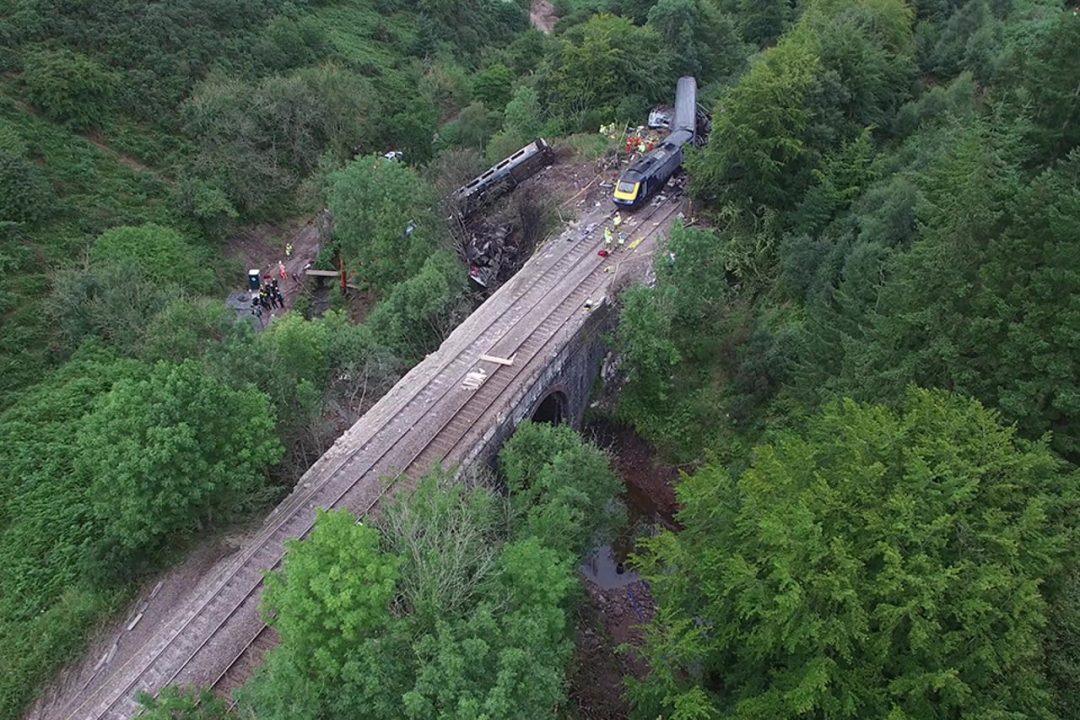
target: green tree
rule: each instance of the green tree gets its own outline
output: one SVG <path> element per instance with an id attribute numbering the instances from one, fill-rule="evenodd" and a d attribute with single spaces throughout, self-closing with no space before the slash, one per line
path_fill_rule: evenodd
<path id="1" fill-rule="evenodd" d="M 258 504 L 264 496 L 263 472 L 281 458 L 281 448 L 272 434 L 273 416 L 266 398 L 254 389 L 236 390 L 209 376 L 201 365 L 191 360 L 180 365 L 157 364 L 145 380 L 119 381 L 87 417 L 73 440 L 78 450 L 75 471 L 90 485 L 93 511 L 104 527 L 102 542 L 104 550 L 138 558 L 150 557 L 200 528 Z"/>
<path id="2" fill-rule="evenodd" d="M 1063 157 L 1072 149 L 1080 145 L 1080 96 L 1077 92 L 1075 73 L 1068 72 L 1069 60 L 1080 54 L 1080 18 L 1075 10 L 1060 12 L 1060 6 L 1051 9 L 1052 19 L 1045 24 L 1030 42 L 1017 42 L 1009 49 L 1003 73 L 1009 82 L 1010 104 L 1030 115 L 1033 123 L 1028 137 L 1037 150 L 1037 159 L 1044 160 Z"/>
<path id="3" fill-rule="evenodd" d="M 455 119 L 440 129 L 438 147 L 451 147 L 474 148 L 480 151 L 485 147 L 498 126 L 499 118 L 498 113 L 490 112 L 482 102 L 473 102 L 461 110 Z"/>
<path id="4" fill-rule="evenodd" d="M 565 670 L 573 648 L 569 639 L 570 607 L 577 584 L 573 556 L 519 530 L 517 539 L 507 540 L 512 527 L 509 503 L 486 483 L 434 473 L 421 479 L 414 492 L 397 495 L 373 527 L 358 525 L 348 513 L 321 514 L 311 538 L 290 544 L 283 571 L 274 577 L 266 596 L 267 609 L 282 632 L 282 643 L 240 697 L 241 707 L 266 720 L 369 718 L 383 720 L 442 718 L 446 720 L 525 720 L 536 716 L 537 709 L 554 710 L 565 702 Z M 559 441 L 534 445 L 533 461 L 560 444 L 575 453 L 582 443 L 568 430 L 558 433 Z"/>
<path id="5" fill-rule="evenodd" d="M 897 259 L 889 282 L 883 287 L 876 311 L 859 343 L 852 345 L 843 369 L 846 382 L 868 397 L 887 397 L 908 382 L 954 389 L 996 406 L 1031 439 L 1052 430 L 1054 447 L 1070 458 L 1080 457 L 1080 441 L 1075 422 L 1080 413 L 1080 389 L 1077 385 L 1080 346 L 1073 329 L 1080 320 L 1080 275 L 1076 229 L 1080 213 L 1080 155 L 1075 154 L 1059 167 L 1023 184 L 1009 158 L 1009 140 L 984 124 L 960 136 L 945 161 L 924 175 L 923 235 L 910 251 Z"/>
<path id="6" fill-rule="evenodd" d="M 623 516 L 612 506 L 612 499 L 619 490 L 619 481 L 609 467 L 606 454 L 587 444 L 568 426 L 527 422 L 520 425 L 499 454 L 500 467 L 511 493 L 511 506 L 517 526 L 515 532 L 518 537 L 538 539 L 547 547 L 575 556 L 582 555 L 599 540 L 610 538 Z"/>
<path id="7" fill-rule="evenodd" d="M 899 0 L 862 3 L 849 0 L 821 0 L 809 4 L 799 23 L 774 46 L 755 58 L 748 72 L 722 96 L 714 113 L 714 128 L 704 152 L 690 155 L 687 162 L 693 192 L 720 205 L 761 214 L 762 206 L 786 212 L 799 203 L 824 155 L 833 153 L 868 127 L 884 125 L 905 100 L 916 70 L 911 57 L 912 14 L 907 4 Z"/>
<path id="8" fill-rule="evenodd" d="M 514 74 L 507 66 L 496 62 L 477 74 L 473 81 L 473 96 L 488 107 L 493 108 L 504 107 L 510 99 Z"/>
<path id="9" fill-rule="evenodd" d="M 98 125 L 104 118 L 109 108 L 116 81 L 113 75 L 94 60 L 84 55 L 65 49 L 52 50 L 38 50 L 27 53 L 23 61 L 23 72 L 20 79 L 30 100 L 52 119 L 66 124 L 76 129 L 85 129 Z"/>
<path id="10" fill-rule="evenodd" d="M 521 86 L 514 93 L 512 98 L 506 105 L 504 115 L 504 131 L 517 134 L 523 141 L 527 141 L 540 133 L 542 126 L 542 114 L 538 92 L 534 88 L 527 86 Z"/>
<path id="11" fill-rule="evenodd" d="M 174 299 L 149 321 L 139 352 L 141 358 L 151 361 L 163 360 L 176 363 L 204 356 L 219 343 L 229 338 L 236 323 L 236 312 L 219 300 L 206 298 Z"/>
<path id="12" fill-rule="evenodd" d="M 136 227 L 119 227 L 108 230 L 93 242 L 86 266 L 61 270 L 54 275 L 47 307 L 65 351 L 69 352 L 89 336 L 98 337 L 123 353 L 134 354 L 141 352 L 144 343 L 156 341 L 148 334 L 159 330 L 153 319 L 175 301 L 184 301 L 188 293 L 208 292 L 216 285 L 207 254 L 175 230 L 153 224 L 146 224 Z"/>
<path id="13" fill-rule="evenodd" d="M 384 547 L 402 560 L 398 590 L 401 603 L 410 614 L 412 620 L 424 627 L 434 627 L 437 620 L 460 617 L 471 611 L 485 592 L 498 568 L 497 561 L 501 545 L 491 540 L 506 524 L 506 507 L 501 498 L 484 486 L 472 487 L 440 472 L 433 472 L 423 479 L 413 494 L 395 499 L 378 523 L 384 534 Z"/>
<path id="14" fill-rule="evenodd" d="M 737 19 L 743 38 L 748 42 L 758 45 L 767 45 L 778 39 L 793 17 L 792 1 L 788 0 L 725 0 L 726 9 Z"/>
<path id="15" fill-rule="evenodd" d="M 807 101 L 819 72 L 819 60 L 813 52 L 800 43 L 788 40 L 783 42 L 756 59 L 743 79 L 725 94 L 714 113 L 714 127 L 708 143 L 702 152 L 689 155 L 686 162 L 693 193 L 721 205 L 731 203 L 753 208 L 762 205 L 782 207 L 791 202 L 795 188 L 803 184 L 808 171 L 805 133 L 812 119 Z"/>
<path id="16" fill-rule="evenodd" d="M 352 645 L 387 622 L 399 572 L 396 558 L 379 553 L 379 532 L 358 522 L 348 511 L 319 511 L 315 527 L 309 538 L 303 541 L 293 540 L 286 543 L 287 553 L 281 571 L 269 575 L 263 601 L 267 620 L 279 633 L 292 658 L 302 661 L 308 672 L 321 672 L 327 677 L 334 677 Z"/>
<path id="17" fill-rule="evenodd" d="M 432 139 L 438 129 L 438 111 L 433 101 L 426 96 L 419 96 L 401 103 L 399 111 L 390 117 L 386 131 L 388 140 L 392 146 L 403 151 L 407 160 L 415 164 L 426 162 L 432 157 L 433 151 Z"/>
<path id="18" fill-rule="evenodd" d="M 377 305 L 368 318 L 368 324 L 377 339 L 406 360 L 418 360 L 436 347 L 468 312 L 464 301 L 465 285 L 464 268 L 455 256 L 443 250 L 436 250 L 428 257 L 415 275 L 396 284 L 385 299 Z"/>
<path id="19" fill-rule="evenodd" d="M 648 13 L 648 27 L 654 28 L 664 40 L 665 46 L 671 49 L 673 72 L 677 75 L 694 75 L 702 85 L 714 79 L 732 75 L 750 54 L 739 36 L 732 17 L 723 13 L 709 0 L 659 0 Z"/>
<path id="20" fill-rule="evenodd" d="M 288 75 L 263 77 L 256 85 L 216 73 L 200 83 L 183 107 L 184 128 L 198 142 L 198 151 L 191 160 L 192 174 L 203 182 L 189 187 L 188 209 L 199 218 L 215 219 L 222 214 L 229 216 L 229 208 L 212 192 L 215 188 L 224 193 L 232 207 L 249 211 L 259 209 L 282 194 L 294 189 L 300 180 L 315 171 L 324 153 L 340 161 L 352 157 L 352 148 L 369 135 L 376 116 L 374 94 L 367 81 L 337 65 L 329 64 L 301 69 Z"/>
<path id="21" fill-rule="evenodd" d="M 664 417 L 674 389 L 674 371 L 683 358 L 672 336 L 672 312 L 670 306 L 670 294 L 662 291 L 657 292 L 644 288 L 633 288 L 623 297 L 623 308 L 616 336 L 616 342 L 628 370 L 628 384 L 620 394 L 619 403 L 620 413 L 643 430 L 659 417 Z"/>
<path id="22" fill-rule="evenodd" d="M 214 182 L 195 177 L 188 177 L 181 180 L 176 191 L 177 202 L 183 214 L 198 223 L 207 238 L 218 238 L 224 235 L 230 221 L 235 220 L 239 215 L 224 189 Z"/>
<path id="23" fill-rule="evenodd" d="M 628 96 L 641 97 L 648 101 L 669 99 L 674 77 L 669 68 L 670 55 L 664 47 L 662 38 L 652 28 L 638 28 L 625 18 L 612 15 L 600 14 L 566 32 L 555 56 L 550 79 L 552 103 L 563 115 L 580 127 L 592 127 L 615 119 L 629 119 L 613 117 L 621 100 Z"/>
<path id="24" fill-rule="evenodd" d="M 568 614 L 564 607 L 575 584 L 570 562 L 562 553 L 544 546 L 536 537 L 505 545 L 499 559 L 499 573 L 489 601 L 481 602 L 463 621 L 439 621 L 433 631 L 419 638 L 414 646 L 419 662 L 413 687 L 402 696 L 403 716 L 412 720 L 469 720 L 486 717 L 495 720 L 531 720 L 540 709 L 548 713 L 565 701 L 563 672 L 573 648 L 566 636 Z"/>
<path id="25" fill-rule="evenodd" d="M 648 552 L 638 559 L 659 601 L 659 615 L 649 631 L 646 654 L 654 672 L 633 690 L 641 717 L 891 717 L 998 716 L 1053 717 L 1040 667 L 1047 604 L 1039 589 L 1071 559 L 1078 478 L 1053 457 L 1044 442 L 1029 444 L 978 403 L 943 392 L 909 390 L 898 412 L 848 401 L 829 406 L 798 432 L 782 432 L 754 452 L 751 467 L 736 477 L 723 467 L 709 466 L 679 486 L 681 531 L 646 541 Z M 698 715 L 675 712 L 683 702 L 700 710 Z"/>
<path id="26" fill-rule="evenodd" d="M 119 264 L 107 263 L 98 267 L 86 266 L 61 270 L 52 277 L 52 288 L 47 304 L 48 316 L 53 320 L 59 349 L 64 354 L 69 354 L 89 337 L 99 338 L 111 347 L 125 354 L 136 354 L 141 347 L 156 315 L 176 299 L 186 297 L 184 289 L 171 280 L 163 282 L 148 277 L 139 269 L 128 269 Z"/>
<path id="27" fill-rule="evenodd" d="M 284 16 L 277 16 L 268 23 L 255 45 L 254 52 L 261 64 L 274 71 L 278 72 L 294 68 L 313 65 L 330 53 L 332 47 L 324 29 L 313 17 L 307 16 L 296 19 Z"/>
<path id="28" fill-rule="evenodd" d="M 416 274 L 434 250 L 439 226 L 433 212 L 434 200 L 432 191 L 414 171 L 402 163 L 389 161 L 377 156 L 366 156 L 353 161 L 342 170 L 330 176 L 327 200 L 335 218 L 335 236 L 347 266 L 364 282 L 381 291 L 388 291 L 395 284 Z"/>
<path id="29" fill-rule="evenodd" d="M 494 164 L 509 156 L 539 136 L 542 129 L 543 116 L 538 91 L 530 86 L 523 85 L 517 89 L 505 108 L 502 129 L 492 137 L 486 152 L 487 159 Z"/>
<path id="30" fill-rule="evenodd" d="M 869 183 L 875 179 L 875 170 L 872 165 L 875 153 L 870 131 L 866 129 L 852 142 L 847 144 L 836 153 L 824 158 L 821 169 L 812 171 L 814 182 L 795 211 L 793 225 L 799 231 L 813 234 L 819 232 L 838 214 L 845 209 L 863 193 Z"/>
<path id="31" fill-rule="evenodd" d="M 272 148 L 267 148 L 258 112 L 254 112 L 255 94 L 252 85 L 215 73 L 199 83 L 181 109 L 185 132 L 196 140 L 198 150 L 191 159 L 191 175 L 204 181 L 201 192 L 204 196 L 215 189 L 225 194 L 230 205 L 240 211 L 252 211 L 292 188 L 296 182 L 296 177 L 289 167 L 279 162 Z"/>

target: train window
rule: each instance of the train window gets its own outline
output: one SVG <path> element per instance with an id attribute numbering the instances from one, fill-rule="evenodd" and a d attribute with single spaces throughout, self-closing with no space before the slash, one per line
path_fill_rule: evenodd
<path id="1" fill-rule="evenodd" d="M 617 188 L 619 192 L 629 194 L 634 192 L 638 184 L 633 182 L 623 180 L 625 181 L 620 182 Z"/>

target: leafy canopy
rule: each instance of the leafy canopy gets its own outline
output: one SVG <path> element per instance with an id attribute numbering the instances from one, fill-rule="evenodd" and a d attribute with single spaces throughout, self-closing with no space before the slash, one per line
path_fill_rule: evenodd
<path id="1" fill-rule="evenodd" d="M 100 63 L 84 55 L 65 49 L 40 50 L 27 53 L 21 80 L 31 101 L 53 120 L 66 124 L 76 129 L 85 129 L 98 125 L 106 115 L 116 80 Z"/>
<path id="2" fill-rule="evenodd" d="M 898 411 L 844 401 L 811 418 L 802 432 L 783 432 L 755 452 L 751 467 L 736 478 L 719 466 L 708 466 L 680 486 L 682 532 L 646 541 L 648 553 L 639 559 L 660 601 L 660 614 L 650 633 L 647 653 L 654 673 L 634 690 L 643 718 L 671 712 L 682 703 L 705 708 L 700 716 L 676 712 L 671 717 L 793 718 L 810 716 L 916 718 L 954 716 L 1051 717 L 1039 661 L 1047 607 L 1039 588 L 1060 570 L 1074 536 L 1065 522 L 1076 506 L 1080 477 L 1066 473 L 1044 443 L 1024 442 L 979 403 L 942 392 L 911 389 Z"/>
<path id="3" fill-rule="evenodd" d="M 213 289 L 213 277 L 208 260 L 203 250 L 197 247 L 176 230 L 151 223 L 134 227 L 130 226 L 116 227 L 105 232 L 95 240 L 90 252 L 91 270 L 109 266 L 121 266 L 127 272 L 139 275 L 155 282 L 170 282 L 190 290 L 206 293 Z"/>
<path id="4" fill-rule="evenodd" d="M 571 652 L 568 603 L 576 585 L 572 555 L 546 546 L 536 536 L 509 540 L 505 501 L 484 485 L 465 485 L 438 473 L 422 479 L 414 494 L 393 501 L 375 529 L 357 524 L 349 513 L 322 513 L 310 538 L 290 544 L 283 571 L 272 576 L 265 604 L 284 640 L 240 699 L 261 718 L 370 718 L 374 720 L 474 720 L 530 720 L 539 708 L 555 708 L 565 700 L 563 672 Z"/>
<path id="5" fill-rule="evenodd" d="M 612 532 L 620 519 L 619 513 L 610 505 L 619 488 L 619 481 L 608 465 L 608 459 L 602 451 L 583 442 L 573 430 L 565 425 L 525 422 L 518 428 L 499 454 L 501 468 L 511 492 L 511 506 L 518 536 L 539 538 L 545 546 L 576 556 L 583 554 L 597 539 L 597 535 Z"/>
<path id="6" fill-rule="evenodd" d="M 379 553 L 379 534 L 375 529 L 358 523 L 348 511 L 319 511 L 314 531 L 306 541 L 288 541 L 286 558 L 282 570 L 268 577 L 264 601 L 271 622 L 294 658 L 302 658 L 309 671 L 325 670 L 338 664 L 358 640 L 385 623 L 399 573 L 396 559 Z"/>
<path id="7" fill-rule="evenodd" d="M 363 156 L 330 176 L 327 200 L 335 218 L 335 236 L 347 266 L 356 272 L 363 281 L 380 290 L 388 290 L 394 284 L 416 274 L 435 245 L 438 224 L 432 211 L 434 200 L 431 189 L 413 170 L 401 163 L 384 159 L 379 156 Z"/>
<path id="8" fill-rule="evenodd" d="M 115 547 L 120 557 L 156 555 L 180 538 L 259 501 L 266 468 L 281 459 L 282 449 L 273 434 L 273 415 L 266 397 L 253 388 L 235 389 L 212 377 L 198 362 L 187 361 L 180 365 L 156 364 L 146 379 L 118 381 L 86 418 L 75 437 L 75 471 L 90 485 L 93 511 L 104 527 L 102 545 Z"/>

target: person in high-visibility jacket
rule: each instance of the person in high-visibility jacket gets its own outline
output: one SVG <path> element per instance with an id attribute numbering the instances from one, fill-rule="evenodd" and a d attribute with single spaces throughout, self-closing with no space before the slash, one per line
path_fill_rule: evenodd
<path id="1" fill-rule="evenodd" d="M 610 248 L 612 244 L 613 238 L 613 233 L 611 227 L 605 225 L 604 232 L 604 242 L 606 248 Z"/>

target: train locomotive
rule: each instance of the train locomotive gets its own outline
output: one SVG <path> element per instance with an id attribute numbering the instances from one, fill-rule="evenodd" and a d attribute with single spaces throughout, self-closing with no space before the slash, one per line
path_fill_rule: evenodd
<path id="1" fill-rule="evenodd" d="M 671 133 L 660 145 L 630 166 L 619 179 L 614 191 L 613 198 L 615 204 L 627 208 L 638 208 L 663 187 L 682 164 L 684 146 L 695 141 L 697 120 L 697 86 L 695 77 L 686 76 L 678 80 L 676 96 L 675 115 Z"/>

